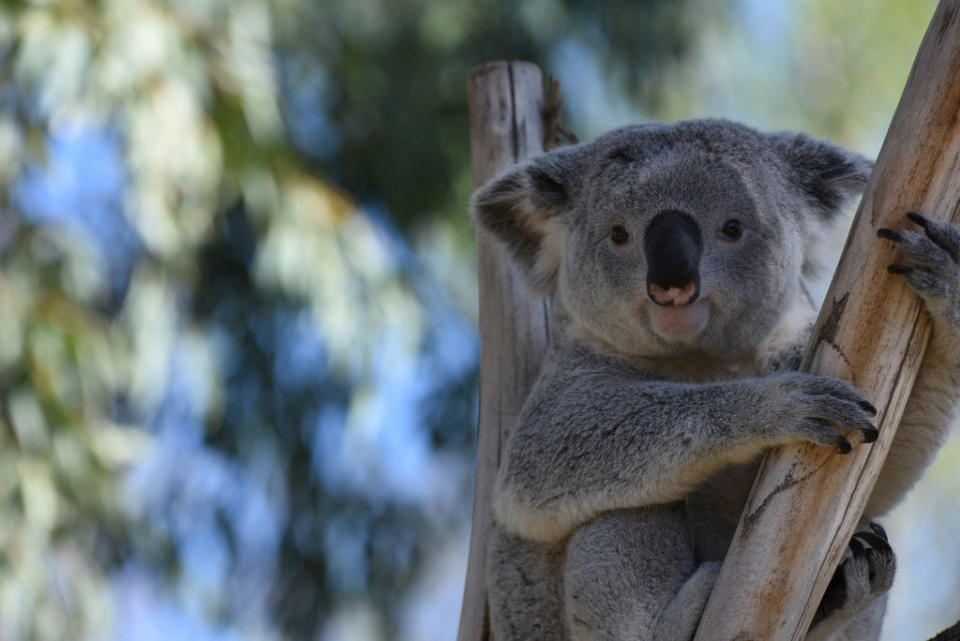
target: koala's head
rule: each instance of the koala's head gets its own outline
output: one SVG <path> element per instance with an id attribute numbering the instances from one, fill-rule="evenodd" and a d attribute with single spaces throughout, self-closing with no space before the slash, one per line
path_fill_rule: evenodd
<path id="1" fill-rule="evenodd" d="M 640 356 L 659 356 L 693 351 L 721 358 L 737 358 L 764 340 L 800 294 L 800 276 L 815 269 L 823 238 L 848 199 L 861 192 L 873 164 L 859 155 L 802 134 L 765 134 L 728 121 L 702 120 L 666 125 L 652 124 L 632 126 L 610 132 L 592 142 L 549 152 L 505 171 L 476 192 L 471 203 L 474 219 L 506 247 L 533 291 L 543 294 L 554 292 L 577 331 L 603 343 L 619 353 Z"/>

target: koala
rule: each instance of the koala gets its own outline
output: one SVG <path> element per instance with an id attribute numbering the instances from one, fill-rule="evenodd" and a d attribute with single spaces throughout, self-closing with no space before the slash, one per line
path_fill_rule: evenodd
<path id="1" fill-rule="evenodd" d="M 797 372 L 817 311 L 803 280 L 823 268 L 822 246 L 844 206 L 862 191 L 873 162 L 828 142 L 793 133 L 763 133 L 726 120 L 699 120 L 668 124 L 641 124 L 614 130 L 589 143 L 554 150 L 503 172 L 473 194 L 472 219 L 502 246 L 533 295 L 551 297 L 551 341 L 538 379 L 507 441 L 494 492 L 495 524 L 486 568 L 494 639 L 626 639 L 685 640 L 693 635 L 753 481 L 762 452 L 771 446 L 806 441 L 846 451 L 877 438 L 874 406 L 846 381 Z M 861 523 L 807 633 L 811 641 L 877 639 L 896 561 L 882 528 L 869 520 L 896 504 L 930 463 L 956 415 L 960 373 L 960 231 L 911 213 L 912 229 L 881 230 L 880 236 L 901 248 L 905 260 L 890 267 L 922 297 L 933 320 L 932 338 L 886 464 Z"/>

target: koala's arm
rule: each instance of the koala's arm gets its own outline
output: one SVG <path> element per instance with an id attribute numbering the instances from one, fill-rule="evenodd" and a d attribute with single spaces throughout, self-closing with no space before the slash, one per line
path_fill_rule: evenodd
<path id="1" fill-rule="evenodd" d="M 495 518 L 510 531 L 525 537 L 546 542 L 559 540 L 593 517 L 605 511 L 671 502 L 680 499 L 711 473 L 731 463 L 747 461 L 770 446 L 802 440 L 837 446 L 849 452 L 850 444 L 835 426 L 863 431 L 869 441 L 877 436 L 869 420 L 873 409 L 848 382 L 798 373 L 706 384 L 690 384 L 645 380 L 621 371 L 551 357 L 521 413 L 516 428 L 508 440 L 498 476 L 494 499 Z"/>
<path id="2" fill-rule="evenodd" d="M 881 230 L 880 236 L 894 241 L 903 254 L 904 265 L 897 265 L 894 272 L 903 276 L 907 282 L 921 297 L 933 323 L 931 337 L 894 440 L 865 512 L 867 518 L 883 514 L 898 503 L 924 472 L 945 440 L 960 411 L 960 232 L 951 224 L 929 220 L 915 214 L 908 214 L 909 219 L 920 226 L 924 232 Z"/>

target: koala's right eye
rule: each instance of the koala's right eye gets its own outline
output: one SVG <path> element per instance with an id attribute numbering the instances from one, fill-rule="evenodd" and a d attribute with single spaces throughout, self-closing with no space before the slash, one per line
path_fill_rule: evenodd
<path id="1" fill-rule="evenodd" d="M 721 230 L 721 232 L 726 239 L 731 240 L 738 240 L 742 234 L 741 224 L 739 220 L 735 219 L 729 219 L 724 224 Z"/>
<path id="2" fill-rule="evenodd" d="M 621 225 L 615 225 L 611 231 L 611 238 L 615 245 L 624 245 L 629 241 L 630 235 L 626 228 Z"/>

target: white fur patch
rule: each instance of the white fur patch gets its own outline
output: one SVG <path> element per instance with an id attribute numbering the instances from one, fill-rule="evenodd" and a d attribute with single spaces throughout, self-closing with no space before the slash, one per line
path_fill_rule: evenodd
<path id="1" fill-rule="evenodd" d="M 816 313 L 806 300 L 801 298 L 794 301 L 793 305 L 783 316 L 765 340 L 757 349 L 756 360 L 759 364 L 760 373 L 766 373 L 769 366 L 784 353 L 796 345 L 798 336 L 805 336 L 809 328 L 816 319 Z"/>
<path id="2" fill-rule="evenodd" d="M 825 276 L 834 268 L 839 257 L 846 231 L 851 221 L 849 216 L 838 215 L 837 220 L 839 224 L 824 220 L 821 214 L 811 211 L 803 211 L 801 215 L 800 233 L 802 238 L 801 245 L 804 257 L 802 267 L 803 276 L 810 278 L 817 278 Z"/>
<path id="3" fill-rule="evenodd" d="M 554 218 L 539 219 L 534 223 L 538 231 L 543 237 L 530 276 L 537 290 L 542 293 L 549 293 L 555 287 L 564 249 L 569 235 L 568 226 Z"/>

